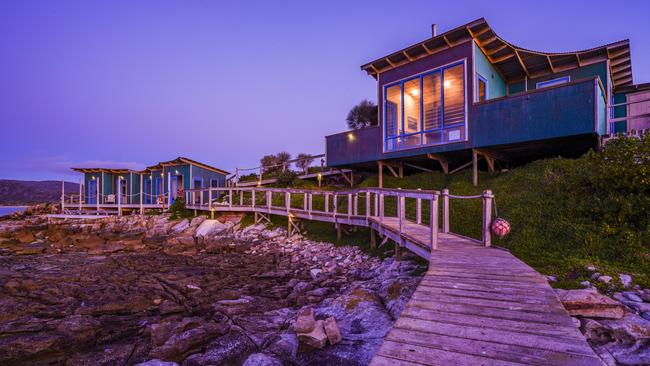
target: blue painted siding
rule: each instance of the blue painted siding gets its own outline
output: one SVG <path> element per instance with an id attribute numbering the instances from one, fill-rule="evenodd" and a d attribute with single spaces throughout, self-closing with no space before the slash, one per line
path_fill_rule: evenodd
<path id="1" fill-rule="evenodd" d="M 348 139 L 346 132 L 327 137 L 327 166 L 341 166 L 373 162 L 377 160 L 422 155 L 429 153 L 444 153 L 498 145 L 519 143 L 552 139 L 571 136 L 603 134 L 604 99 L 596 96 L 600 89 L 596 79 L 593 78 L 492 100 L 472 105 L 469 111 L 469 132 L 468 141 L 443 145 L 423 147 L 381 154 L 381 136 L 378 128 L 356 131 L 358 139 Z M 597 110 L 603 117 L 595 115 Z"/>
<path id="2" fill-rule="evenodd" d="M 501 76 L 496 69 L 489 61 L 482 51 L 475 42 L 473 42 L 474 48 L 474 54 L 475 72 L 483 77 L 487 82 L 487 89 L 488 99 L 503 97 L 507 95 L 506 84 Z M 474 90 L 478 90 L 478 81 L 475 74 L 472 79 L 474 82 Z"/>

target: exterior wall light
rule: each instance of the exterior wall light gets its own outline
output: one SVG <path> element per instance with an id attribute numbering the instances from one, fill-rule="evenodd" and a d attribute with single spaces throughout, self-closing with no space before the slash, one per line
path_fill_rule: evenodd
<path id="1" fill-rule="evenodd" d="M 355 136 L 351 131 L 349 134 L 348 132 L 348 140 L 351 142 L 355 141 L 356 137 Z"/>

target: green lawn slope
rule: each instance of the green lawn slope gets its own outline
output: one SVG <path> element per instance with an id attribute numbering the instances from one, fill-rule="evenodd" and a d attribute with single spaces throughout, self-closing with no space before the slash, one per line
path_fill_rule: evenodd
<path id="1" fill-rule="evenodd" d="M 452 194 L 467 195 L 477 194 L 487 188 L 495 193 L 498 215 L 508 220 L 512 227 L 511 233 L 503 239 L 494 238 L 494 244 L 508 248 L 515 255 L 544 274 L 557 276 L 559 287 L 579 287 L 579 282 L 588 279 L 587 265 L 594 264 L 602 274 L 608 274 L 617 280 L 619 273 L 631 274 L 636 282 L 646 287 L 650 286 L 650 137 L 640 140 L 623 138 L 609 143 L 602 153 L 591 152 L 578 159 L 555 158 L 537 161 L 506 172 L 493 173 L 479 172 L 479 187 L 472 187 L 469 170 L 452 176 L 439 173 L 425 173 L 408 176 L 402 179 L 384 176 L 384 187 L 396 188 L 449 189 Z M 480 238 L 481 208 L 480 200 L 452 200 L 450 204 L 451 231 L 476 238 Z M 360 183 L 361 188 L 377 186 L 377 176 L 373 176 Z"/>

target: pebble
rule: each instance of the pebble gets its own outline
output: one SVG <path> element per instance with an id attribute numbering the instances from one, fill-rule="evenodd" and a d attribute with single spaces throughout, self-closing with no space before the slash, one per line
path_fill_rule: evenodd
<path id="1" fill-rule="evenodd" d="M 635 302 L 643 302 L 643 300 L 636 294 L 632 292 L 626 292 L 622 294 L 628 299 Z"/>

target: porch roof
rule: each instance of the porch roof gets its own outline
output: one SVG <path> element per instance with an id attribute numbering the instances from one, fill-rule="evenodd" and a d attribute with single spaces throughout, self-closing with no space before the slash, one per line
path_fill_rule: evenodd
<path id="1" fill-rule="evenodd" d="M 70 168 L 74 171 L 85 173 L 98 173 L 105 172 L 103 173 L 124 174 L 133 173 L 140 174 L 144 172 L 145 171 L 138 171 L 129 169 L 111 168 L 88 168 L 77 167 L 73 168 Z"/>
<path id="2" fill-rule="evenodd" d="M 362 70 L 377 78 L 380 73 L 414 61 L 473 39 L 508 82 L 522 81 L 525 77 L 535 78 L 603 61 L 608 60 L 614 89 L 632 85 L 632 69 L 629 39 L 624 40 L 580 51 L 552 53 L 529 50 L 512 44 L 504 40 L 493 31 L 484 18 L 480 18 L 471 22 L 398 51 L 361 66 Z"/>
<path id="3" fill-rule="evenodd" d="M 159 162 L 158 164 L 148 167 L 147 167 L 145 171 L 159 170 L 166 166 L 173 166 L 185 164 L 190 164 L 225 175 L 229 175 L 230 173 L 224 170 L 219 169 L 196 161 L 185 157 L 177 157 L 177 158 L 169 161 L 163 162 Z"/>

